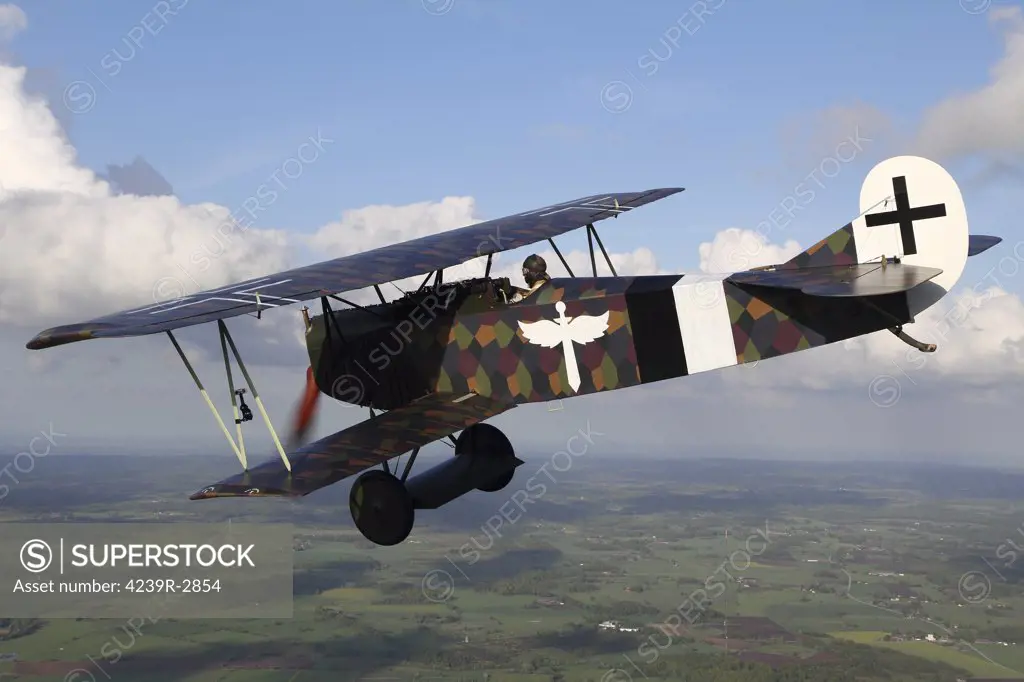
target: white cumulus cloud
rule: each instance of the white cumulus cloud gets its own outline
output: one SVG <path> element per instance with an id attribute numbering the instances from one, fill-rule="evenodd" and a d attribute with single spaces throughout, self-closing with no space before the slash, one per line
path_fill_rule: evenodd
<path id="1" fill-rule="evenodd" d="M 21 8 L 14 4 L 6 3 L 0 5 L 0 40 L 8 41 L 28 27 L 27 16 Z"/>
<path id="2" fill-rule="evenodd" d="M 717 233 L 712 241 L 699 244 L 700 270 L 710 273 L 726 273 L 742 271 L 754 267 L 784 263 L 803 250 L 795 240 L 788 240 L 782 245 L 773 244 L 762 235 L 753 230 L 734 228 L 730 228 Z"/>
<path id="3" fill-rule="evenodd" d="M 996 6 L 988 12 L 991 22 L 1001 30 L 1005 46 L 1004 56 L 991 69 L 989 82 L 977 90 L 947 97 L 925 113 L 917 138 L 917 145 L 924 153 L 944 158 L 981 153 L 1001 157 L 1007 154 L 1024 154 L 1024 68 L 1024 14 L 1020 7 Z"/>
<path id="4" fill-rule="evenodd" d="M 339 218 L 306 237 L 281 230 L 239 225 L 229 208 L 211 203 L 188 205 L 173 196 L 139 196 L 124 194 L 79 162 L 75 151 L 46 100 L 26 94 L 24 67 L 0 64 L 0 145 L 5 151 L 0 163 L 0 322 L 16 325 L 29 334 L 49 325 L 64 324 L 272 273 L 307 262 L 325 260 L 480 222 L 473 197 L 451 197 L 401 206 L 373 205 L 343 212 Z M 657 272 L 654 254 L 646 248 L 611 256 L 620 275 Z M 282 344 L 299 347 L 302 336 L 290 325 L 284 332 L 262 323 L 258 334 L 280 355 Z M 521 282 L 519 254 L 497 255 L 492 272 Z M 483 274 L 485 258 L 447 269 L 447 280 Z M 575 273 L 589 271 L 589 255 L 576 251 L 566 254 Z M 0 20 L 16 26 L 13 6 L 0 6 Z M 553 274 L 565 274 L 554 252 L 545 250 Z M 404 290 L 415 287 L 421 277 L 395 283 Z M 363 291 L 352 297 L 365 302 L 375 295 Z M 389 286 L 385 293 L 392 299 L 398 291 Z"/>

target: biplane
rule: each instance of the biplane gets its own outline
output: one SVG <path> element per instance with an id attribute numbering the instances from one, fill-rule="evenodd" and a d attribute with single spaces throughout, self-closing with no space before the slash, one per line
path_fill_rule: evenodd
<path id="1" fill-rule="evenodd" d="M 681 192 L 681 187 L 596 195 L 363 252 L 39 333 L 26 347 L 36 350 L 89 339 L 166 333 L 243 467 L 243 472 L 197 491 L 190 499 L 247 496 L 303 496 L 359 473 L 350 493 L 350 511 L 357 529 L 374 544 L 395 545 L 409 537 L 417 510 L 435 509 L 473 490 L 497 492 L 509 485 L 521 461 L 507 436 L 486 420 L 521 405 L 633 387 L 772 358 L 886 330 L 925 353 L 937 348 L 908 336 L 902 327 L 946 295 L 961 276 L 967 258 L 993 247 L 1001 238 L 969 235 L 964 201 L 955 180 L 938 164 L 920 157 L 902 156 L 882 161 L 867 174 L 860 191 L 860 216 L 789 261 L 732 273 L 618 276 L 594 225 Z M 286 449 L 274 428 L 224 320 L 318 298 L 320 314 L 301 309 L 309 360 L 306 389 Z M 176 329 L 216 321 L 224 358 L 236 432 L 234 438 L 175 337 Z M 494 254 L 547 241 L 569 275 L 546 279 L 517 298 L 508 278 L 490 276 Z M 369 408 L 368 420 L 312 443 L 304 441 L 320 395 Z M 236 390 L 229 350 L 270 433 L 278 456 L 250 469 L 240 426 L 253 418 L 242 387 Z M 592 274 L 575 275 L 553 239 L 578 228 L 586 228 Z M 455 455 L 410 478 L 419 449 L 438 440 L 450 441 Z M 444 270 L 486 256 L 484 276 L 446 283 Z M 389 302 L 382 294 L 381 284 L 424 275 L 421 287 Z M 381 302 L 358 306 L 342 294 L 373 287 Z M 611 275 L 598 275 L 595 241 Z M 396 459 L 410 454 L 402 472 Z"/>

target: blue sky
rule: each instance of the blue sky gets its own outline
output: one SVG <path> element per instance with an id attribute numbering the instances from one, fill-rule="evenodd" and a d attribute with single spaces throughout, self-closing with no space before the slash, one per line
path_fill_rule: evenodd
<path id="1" fill-rule="evenodd" d="M 406 204 L 470 195 L 482 220 L 598 193 L 683 185 L 688 191 L 598 227 L 611 253 L 651 248 L 661 269 L 684 271 L 700 266 L 698 247 L 730 228 L 753 229 L 856 131 L 871 140 L 771 242 L 795 239 L 804 248 L 856 217 L 861 180 L 876 163 L 897 153 L 932 153 L 960 181 L 974 233 L 1001 235 L 1005 243 L 969 263 L 960 284 L 969 288 L 1002 263 L 999 285 L 1015 294 L 1023 292 L 1020 189 L 1024 165 L 1024 119 L 1016 116 L 1024 95 L 1024 15 L 1003 34 L 989 21 L 1010 2 L 971 14 L 988 0 L 887 1 L 799 4 L 706 0 L 714 11 L 699 22 L 700 3 L 524 0 L 389 0 L 222 3 L 166 0 L 180 11 L 161 22 L 152 10 L 160 2 L 19 3 L 29 22 L 1 54 L 0 79 L 13 83 L 9 62 L 25 66 L 75 148 L 79 165 L 98 171 L 142 157 L 171 182 L 183 204 L 210 202 L 235 210 L 317 131 L 335 141 L 259 219 L 255 227 L 313 234 L 351 209 L 388 204 L 361 234 L 347 223 L 306 260 L 322 260 L 400 229 Z M 0 144 L 11 150 L 0 162 L 0 187 L 69 192 L 31 209 L 0 198 L 0 353 L 18 360 L 0 369 L 7 391 L 18 396 L 7 415 L 16 443 L 52 421 L 78 443 L 180 444 L 182 422 L 197 448 L 224 447 L 179 363 L 158 339 L 96 342 L 36 353 L 25 351 L 24 342 L 42 328 L 148 302 L 154 279 L 171 273 L 218 224 L 192 210 L 136 197 L 109 197 L 53 150 L 63 144 L 43 116 L 29 116 L 19 93 L 0 91 Z M 877 409 L 864 389 L 907 351 L 888 334 L 874 335 L 851 350 L 840 344 L 757 366 L 644 389 L 569 401 L 561 418 L 536 405 L 509 418 L 524 438 L 556 441 L 593 418 L 610 430 L 606 447 L 659 452 L 683 442 L 705 452 L 760 453 L 762 441 L 829 456 L 872 433 L 910 451 L 957 459 L 985 433 L 986 456 L 1002 462 L 1017 456 L 1020 438 L 1014 431 L 1024 356 L 1024 303 L 1014 294 L 977 309 L 948 339 L 929 338 L 935 323 L 921 324 L 923 341 L 939 341 L 939 354 L 901 380 L 908 397 L 892 410 Z M 280 423 L 302 384 L 292 311 L 271 325 L 263 348 L 292 364 L 260 359 L 267 405 Z M 263 232 L 217 261 L 222 279 L 239 280 L 286 266 Z M 70 113 L 61 95 L 74 82 L 95 89 L 95 106 L 85 113 Z M 323 435 L 364 417 L 364 411 L 329 405 Z M 800 443 L 792 444 L 792 422 L 801 417 L 816 426 Z M 586 246 L 579 233 L 558 239 L 563 251 Z M 221 393 L 219 359 L 202 365 Z M 608 112 L 625 87 L 631 91 L 628 109 Z M 632 425 L 653 418 L 660 426 L 637 434 Z M 124 415 L 113 437 L 111 415 Z M 425 223 L 445 222 L 427 209 Z M 985 96 L 957 102 L 959 93 Z"/>
<path id="2" fill-rule="evenodd" d="M 978 87 L 1002 49 L 983 17 L 968 14 L 955 2 L 871 2 L 786 5 L 728 0 L 701 24 L 686 3 L 653 1 L 641 3 L 454 0 L 446 14 L 433 16 L 418 0 L 398 2 L 302 2 L 286 8 L 276 3 L 187 3 L 139 48 L 123 41 L 146 13 L 137 2 L 115 0 L 97 5 L 25 3 L 32 25 L 15 46 L 27 64 L 58 69 L 67 81 L 80 78 L 96 86 L 99 102 L 88 114 L 75 117 L 70 133 L 84 163 L 97 168 L 141 154 L 170 180 L 184 201 L 212 201 L 234 207 L 309 135 L 319 129 L 338 142 L 294 189 L 260 218 L 260 225 L 310 230 L 337 217 L 341 209 L 379 203 L 402 204 L 454 195 L 474 195 L 482 217 L 493 217 L 600 191 L 682 185 L 688 192 L 632 218 L 629 228 L 604 228 L 605 241 L 614 251 L 656 245 L 663 267 L 694 268 L 695 245 L 726 225 L 753 227 L 814 165 L 793 163 L 780 129 L 812 110 L 863 101 L 911 123 L 928 106 L 953 91 Z M 853 217 L 862 174 L 885 153 L 875 148 L 792 225 L 792 235 L 805 246 Z M 631 108 L 615 116 L 601 108 L 600 90 L 611 80 L 623 80 L 634 90 Z M 650 77 L 637 63 L 649 52 L 667 58 Z M 100 63 L 113 49 L 126 60 L 116 77 Z M 699 27 L 671 44 L 672 26 Z"/>

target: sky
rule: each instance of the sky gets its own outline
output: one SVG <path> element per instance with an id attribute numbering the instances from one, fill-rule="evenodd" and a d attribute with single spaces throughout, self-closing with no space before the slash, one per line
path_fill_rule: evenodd
<path id="1" fill-rule="evenodd" d="M 1005 242 L 969 262 L 958 289 L 906 330 L 940 350 L 922 357 L 885 332 L 834 346 L 666 383 L 514 410 L 495 419 L 522 453 L 554 453 L 582 429 L 598 433 L 589 452 L 598 456 L 715 456 L 963 462 L 1015 467 L 1021 464 L 1020 404 L 1024 334 L 1022 196 L 1024 156 L 1024 16 L 1020 4 L 985 0 L 833 3 L 796 7 L 733 0 L 621 2 L 554 3 L 537 0 L 437 0 L 247 3 L 244 13 L 226 3 L 110 1 L 95 5 L 30 2 L 0 5 L 0 349 L 5 409 L 0 442 L 14 454 L 47 429 L 60 433 L 57 452 L 208 453 L 232 469 L 233 455 L 164 337 L 97 341 L 32 352 L 23 346 L 39 330 L 479 221 L 603 192 L 682 186 L 687 191 L 597 227 L 620 274 L 729 270 L 783 261 L 856 217 L 862 179 L 877 162 L 898 154 L 920 154 L 943 164 L 961 185 L 973 233 L 1000 235 Z M 297 307 L 232 322 L 233 332 L 280 431 L 302 388 L 306 359 Z M 229 407 L 212 325 L 180 332 L 215 402 Z M 814 172 L 820 185 L 792 221 L 754 232 Z M 318 427 L 321 436 L 366 418 L 365 409 L 325 403 Z M 216 229 L 230 213 L 258 205 L 249 229 L 218 241 Z M 589 262 L 583 233 L 557 240 L 579 271 Z M 247 425 L 247 441 L 270 456 L 270 443 L 258 419 Z M 495 268 L 514 277 L 527 249 L 498 257 Z M 255 203 L 261 187 L 277 182 L 274 200 Z"/>

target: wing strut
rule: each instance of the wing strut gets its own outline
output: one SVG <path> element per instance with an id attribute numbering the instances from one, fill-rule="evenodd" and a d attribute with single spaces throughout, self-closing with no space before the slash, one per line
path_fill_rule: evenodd
<path id="1" fill-rule="evenodd" d="M 246 458 L 244 451 L 240 450 L 238 446 L 228 430 L 222 418 L 214 405 L 197 374 L 178 343 L 172 332 L 168 329 L 166 333 L 175 349 L 185 365 L 193 380 L 199 389 L 200 393 L 242 465 L 244 470 L 248 470 Z M 234 394 L 232 394 L 232 401 L 234 405 Z"/>
<path id="2" fill-rule="evenodd" d="M 168 337 L 199 390 L 203 398 L 239 460 L 244 470 L 248 470 L 247 459 L 241 431 L 241 423 L 252 418 L 243 402 L 240 406 L 237 399 L 245 390 L 235 390 L 228 354 L 229 347 L 269 431 L 281 459 L 287 471 L 291 472 L 291 464 L 277 434 L 251 377 L 223 320 L 218 320 L 218 327 L 228 384 L 231 395 L 232 405 L 238 438 L 237 443 L 228 430 L 220 414 L 213 403 L 196 372 L 171 331 L 165 330 Z M 239 417 L 239 409 L 244 413 Z"/>
<path id="3" fill-rule="evenodd" d="M 278 452 L 287 470 L 291 472 L 291 464 L 274 428 L 266 410 L 248 371 L 223 320 L 218 320 L 218 325 L 222 338 L 226 340 L 233 354 L 266 425 Z"/>
<path id="4" fill-rule="evenodd" d="M 237 448 L 241 458 L 243 469 L 247 469 L 247 460 L 241 424 L 248 419 L 245 417 L 251 418 L 251 411 L 240 416 L 239 411 L 238 400 L 245 389 L 240 389 L 236 392 L 228 354 L 228 348 L 225 334 L 219 333 L 220 338 L 229 392 L 230 392 L 233 415 L 236 427 L 237 444 Z M 183 352 L 181 357 L 184 359 Z"/>

